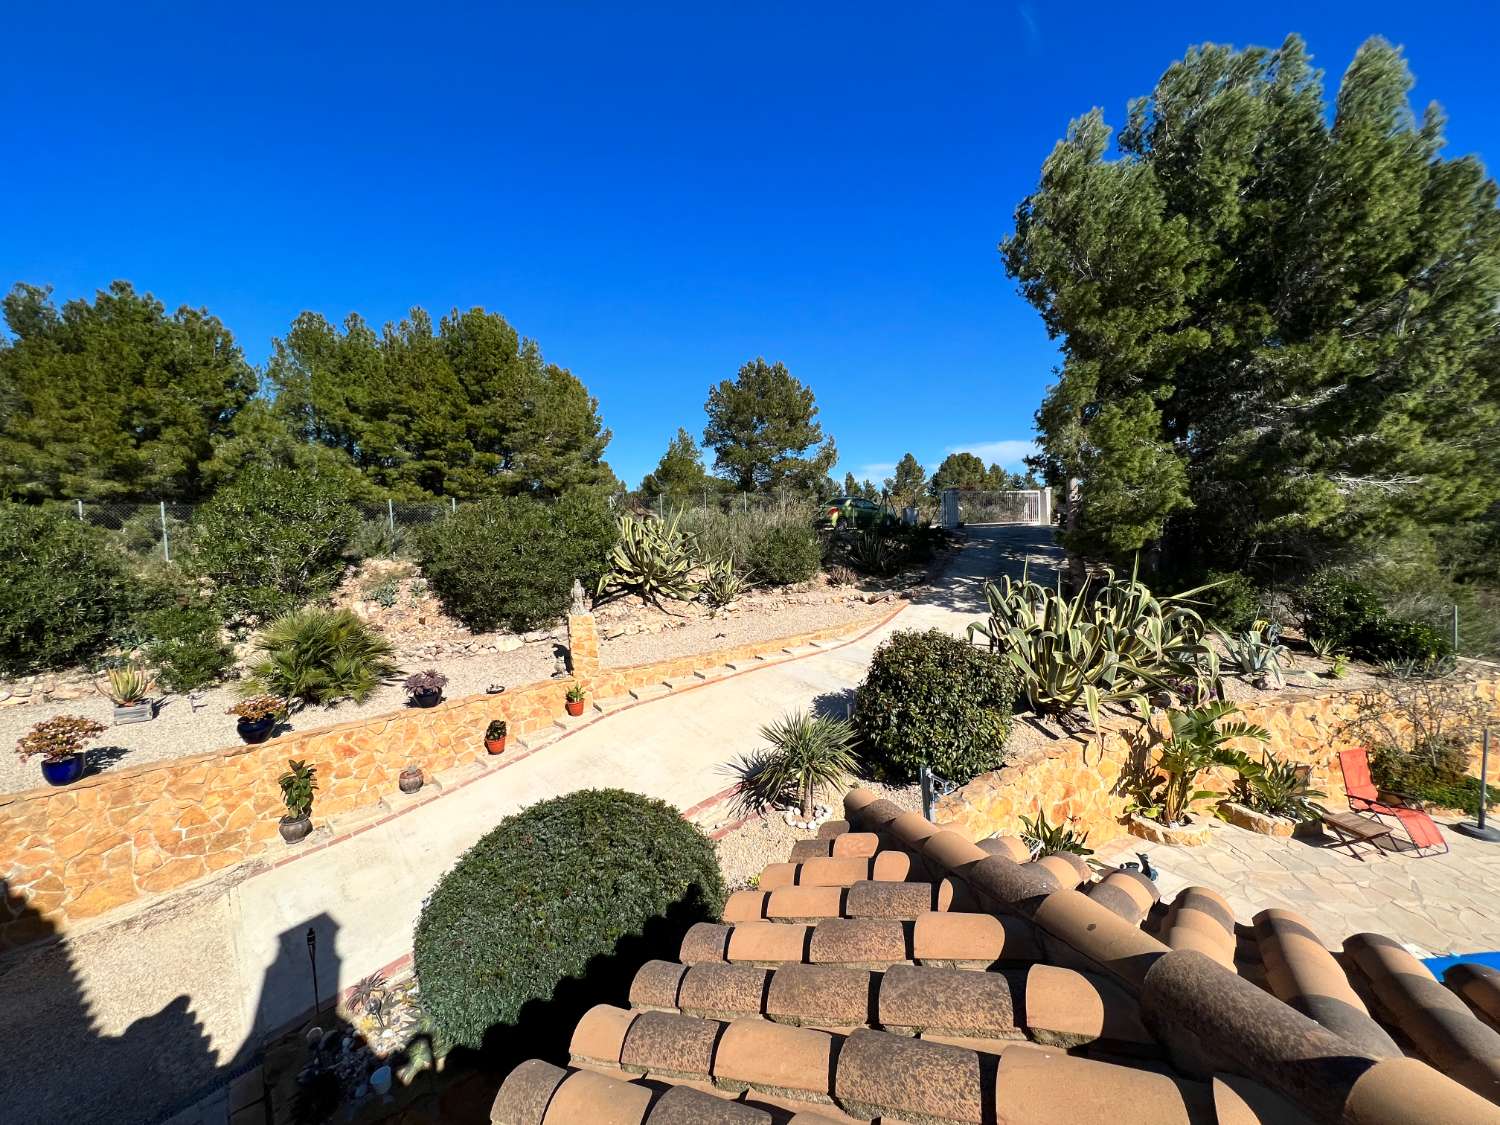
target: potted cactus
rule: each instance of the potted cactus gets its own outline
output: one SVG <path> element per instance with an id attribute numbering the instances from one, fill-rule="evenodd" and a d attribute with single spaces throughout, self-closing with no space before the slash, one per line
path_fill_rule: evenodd
<path id="1" fill-rule="evenodd" d="M 571 716 L 578 716 L 582 715 L 586 698 L 585 689 L 580 684 L 575 684 L 567 690 L 565 705 L 566 712 Z"/>
<path id="2" fill-rule="evenodd" d="M 278 779 L 287 813 L 279 821 L 279 830 L 282 837 L 288 844 L 300 841 L 311 832 L 310 812 L 317 787 L 315 767 L 308 766 L 305 761 L 288 760 L 288 771 Z"/>
<path id="3" fill-rule="evenodd" d="M 508 728 L 507 721 L 497 719 L 490 722 L 487 727 L 484 738 L 484 745 L 489 754 L 500 754 L 505 750 Z"/>
<path id="4" fill-rule="evenodd" d="M 134 664 L 109 667 L 106 671 L 106 683 L 99 689 L 114 703 L 113 722 L 118 725 L 146 721 L 154 719 L 155 709 L 153 701 L 149 698 L 153 685 L 144 668 Z"/>
<path id="5" fill-rule="evenodd" d="M 17 744 L 17 752 L 23 760 L 36 756 L 42 757 L 41 767 L 44 779 L 51 785 L 58 786 L 70 784 L 82 776 L 85 763 L 85 745 L 106 730 L 102 723 L 79 716 L 59 715 L 36 724 Z"/>
<path id="6" fill-rule="evenodd" d="M 418 707 L 433 707 L 441 701 L 443 688 L 448 681 L 445 675 L 434 668 L 411 674 L 404 682 L 405 689 L 412 703 Z"/>
<path id="7" fill-rule="evenodd" d="M 238 716 L 237 732 L 246 744 L 255 744 L 265 741 L 271 734 L 278 720 L 285 712 L 285 703 L 274 695 L 257 695 L 242 700 L 226 710 L 226 714 Z"/>

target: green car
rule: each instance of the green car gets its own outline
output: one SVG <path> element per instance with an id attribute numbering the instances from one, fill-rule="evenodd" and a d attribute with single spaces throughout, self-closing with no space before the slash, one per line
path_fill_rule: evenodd
<path id="1" fill-rule="evenodd" d="M 822 506 L 823 517 L 831 527 L 852 526 L 858 528 L 873 528 L 883 525 L 887 519 L 881 505 L 873 501 L 864 498 L 841 496 L 835 496 Z"/>

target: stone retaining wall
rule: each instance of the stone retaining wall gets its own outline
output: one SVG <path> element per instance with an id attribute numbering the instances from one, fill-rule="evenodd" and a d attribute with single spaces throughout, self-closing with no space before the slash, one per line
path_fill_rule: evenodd
<path id="1" fill-rule="evenodd" d="M 573 677 L 519 686 L 496 696 L 479 695 L 287 735 L 254 746 L 236 745 L 201 755 L 107 771 L 60 789 L 50 788 L 0 795 L 0 869 L 6 894 L 0 908 L 0 950 L 23 944 L 65 925 L 88 919 L 144 896 L 165 892 L 267 852 L 289 854 L 276 829 L 283 806 L 277 781 L 291 758 L 316 766 L 319 787 L 313 810 L 315 825 L 376 806 L 398 791 L 397 776 L 406 765 L 419 765 L 429 776 L 484 759 L 483 732 L 492 719 L 506 719 L 512 741 L 555 735 L 568 687 L 580 682 L 594 699 L 619 698 L 635 689 L 692 679 L 696 670 L 781 655 L 785 650 L 871 629 L 884 621 L 865 621 L 679 659 L 601 670 L 597 627 L 590 613 L 568 618 Z"/>
<path id="2" fill-rule="evenodd" d="M 1144 735 L 1138 722 L 1121 719 L 1092 737 L 1061 737 L 1049 746 L 1013 759 L 1000 769 L 981 776 L 935 803 L 934 819 L 976 841 L 997 833 L 1018 834 L 1022 815 L 1035 817 L 1039 809 L 1053 825 L 1070 822 L 1076 832 L 1088 831 L 1091 847 L 1125 834 L 1126 796 L 1119 791 L 1121 775 L 1131 764 L 1149 755 L 1162 738 L 1159 729 Z M 1354 692 L 1343 691 L 1288 697 L 1240 705 L 1244 719 L 1265 726 L 1271 733 L 1270 751 L 1279 759 L 1310 765 L 1313 786 L 1327 794 L 1327 800 L 1336 807 L 1346 799 L 1336 753 L 1358 743 L 1337 733 L 1353 713 Z M 1474 681 L 1476 693 L 1491 703 L 1493 713 L 1500 722 L 1500 679 L 1486 674 L 1487 678 Z M 1209 774 L 1206 788 L 1227 791 L 1231 777 Z M 1257 757 L 1257 743 L 1247 743 L 1243 748 Z M 1500 769 L 1492 754 L 1492 774 Z M 1477 774 L 1478 749 L 1472 756 Z"/>

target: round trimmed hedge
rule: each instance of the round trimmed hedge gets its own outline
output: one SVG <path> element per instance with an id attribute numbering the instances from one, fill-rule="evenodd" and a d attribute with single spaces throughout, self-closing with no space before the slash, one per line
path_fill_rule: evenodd
<path id="1" fill-rule="evenodd" d="M 581 791 L 538 803 L 508 818 L 478 841 L 439 882 L 423 906 L 415 931 L 414 960 L 423 1004 L 443 1047 L 482 1047 L 488 1034 L 520 1033 L 535 1049 L 559 1028 L 568 1028 L 591 1004 L 609 1001 L 612 990 L 626 990 L 637 966 L 654 957 L 674 959 L 683 934 L 696 922 L 719 919 L 725 890 L 713 843 L 668 804 L 637 794 L 606 788 Z"/>
<path id="2" fill-rule="evenodd" d="M 944 778 L 961 783 L 1002 764 L 1016 690 L 1013 675 L 997 656 L 937 629 L 895 632 L 875 652 L 865 681 L 857 689 L 853 719 L 863 743 L 862 758 L 875 777 L 903 783 L 916 779 L 923 764 Z"/>

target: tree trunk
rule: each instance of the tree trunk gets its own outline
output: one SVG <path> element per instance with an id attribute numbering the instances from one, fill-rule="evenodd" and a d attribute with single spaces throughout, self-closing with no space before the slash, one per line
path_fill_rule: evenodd
<path id="1" fill-rule="evenodd" d="M 808 782 L 803 786 L 801 815 L 804 822 L 810 822 L 814 817 L 815 810 L 814 805 L 812 784 Z"/>

